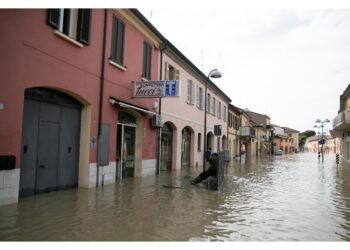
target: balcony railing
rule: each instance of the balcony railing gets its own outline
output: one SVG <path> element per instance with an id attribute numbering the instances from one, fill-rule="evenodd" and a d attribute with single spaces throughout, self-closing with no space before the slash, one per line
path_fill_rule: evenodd
<path id="1" fill-rule="evenodd" d="M 251 127 L 247 126 L 243 126 L 241 127 L 240 127 L 239 131 L 239 135 L 242 136 L 251 137 L 255 137 L 256 135 L 255 129 Z"/>
<path id="2" fill-rule="evenodd" d="M 339 113 L 333 120 L 333 130 L 342 130 L 350 128 L 350 110 L 346 110 Z"/>

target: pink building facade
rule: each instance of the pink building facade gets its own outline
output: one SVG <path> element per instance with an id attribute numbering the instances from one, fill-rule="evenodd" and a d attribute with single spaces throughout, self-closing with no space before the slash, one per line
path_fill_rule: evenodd
<path id="1" fill-rule="evenodd" d="M 228 138 L 227 126 L 228 104 L 231 100 L 223 92 L 189 61 L 186 57 L 171 44 L 169 43 L 165 49 L 162 58 L 162 75 L 164 80 L 176 80 L 180 81 L 180 97 L 162 98 L 162 120 L 164 124 L 162 130 L 162 150 L 161 169 L 166 170 L 177 170 L 185 168 L 202 168 L 204 161 L 204 105 L 205 83 L 207 80 L 207 102 L 208 106 L 207 115 L 207 148 L 211 148 L 211 152 L 218 152 L 227 148 Z M 214 126 L 220 126 L 221 130 L 220 135 L 215 135 L 214 130 Z"/>
<path id="2" fill-rule="evenodd" d="M 0 155 L 5 156 L 10 155 L 16 158 L 15 165 L 0 171 L 0 205 L 17 202 L 19 196 L 72 187 L 93 187 L 102 183 L 108 184 L 127 176 L 141 176 L 154 174 L 156 165 L 156 139 L 157 129 L 150 125 L 150 117 L 155 114 L 153 106 L 155 98 L 133 98 L 133 81 L 157 80 L 159 76 L 159 34 L 146 23 L 137 11 L 129 10 L 105 10 L 101 9 L 85 10 L 63 10 L 27 9 L 25 10 L 0 10 L 0 28 L 3 38 L 0 42 L 1 61 L 0 76 Z"/>
<path id="3" fill-rule="evenodd" d="M 293 149 L 293 144 L 292 140 L 288 136 L 280 135 L 276 135 L 274 138 L 274 152 L 276 152 L 278 150 L 282 150 L 284 154 L 289 154 L 294 152 Z"/>

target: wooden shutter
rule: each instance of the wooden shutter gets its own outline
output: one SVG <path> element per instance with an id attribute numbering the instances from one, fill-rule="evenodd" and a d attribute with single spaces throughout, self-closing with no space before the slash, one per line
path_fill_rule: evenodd
<path id="1" fill-rule="evenodd" d="M 176 69 L 175 72 L 175 80 L 180 80 L 180 73 L 178 69 Z"/>
<path id="2" fill-rule="evenodd" d="M 143 62 L 142 77 L 146 78 L 147 74 L 147 44 L 148 43 L 144 42 L 143 47 Z"/>
<path id="3" fill-rule="evenodd" d="M 48 24 L 54 28 L 57 29 L 59 28 L 60 13 L 60 9 L 48 9 Z"/>
<path id="4" fill-rule="evenodd" d="M 191 104 L 194 104 L 195 103 L 195 99 L 196 91 L 195 93 L 196 88 L 195 84 L 192 80 L 191 83 L 191 89 L 192 87 L 191 92 Z"/>
<path id="5" fill-rule="evenodd" d="M 111 59 L 114 61 L 116 61 L 116 47 L 117 41 L 116 43 L 117 35 L 117 19 L 114 15 L 113 17 L 112 26 L 112 33 L 111 50 Z"/>
<path id="6" fill-rule="evenodd" d="M 191 80 L 187 80 L 187 100 L 186 98 L 187 103 L 190 103 L 191 101 Z"/>
<path id="7" fill-rule="evenodd" d="M 63 22 L 63 28 L 62 32 L 68 36 L 70 36 L 70 22 L 71 10 L 69 9 L 64 9 Z"/>
<path id="8" fill-rule="evenodd" d="M 117 53 L 117 57 L 116 59 L 119 64 L 123 65 L 123 60 L 124 42 L 124 30 L 125 28 L 124 23 L 123 23 L 119 20 L 118 19 L 117 36 L 117 48 L 116 46 Z"/>
<path id="9" fill-rule="evenodd" d="M 77 34 L 77 40 L 82 43 L 88 45 L 89 45 L 89 41 L 90 37 L 89 36 L 90 32 L 91 20 L 91 9 L 79 9 L 78 12 Z"/>
<path id="10" fill-rule="evenodd" d="M 146 43 L 147 47 L 146 45 L 147 52 L 146 63 L 146 73 L 147 79 L 149 79 L 150 81 L 151 77 L 151 53 L 152 49 L 151 45 L 147 44 Z"/>
<path id="11" fill-rule="evenodd" d="M 143 52 L 143 69 L 142 76 L 146 78 L 147 79 L 151 79 L 151 49 L 152 51 L 151 45 L 150 45 L 145 42 L 144 41 Z"/>
<path id="12" fill-rule="evenodd" d="M 165 62 L 165 80 L 170 80 L 169 77 L 170 72 L 169 67 L 169 66 L 168 62 Z"/>

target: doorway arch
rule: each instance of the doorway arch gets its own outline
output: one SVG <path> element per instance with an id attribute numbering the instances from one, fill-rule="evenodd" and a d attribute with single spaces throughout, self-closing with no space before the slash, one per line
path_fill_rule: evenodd
<path id="1" fill-rule="evenodd" d="M 161 157 L 160 170 L 171 170 L 172 168 L 173 147 L 173 134 L 174 130 L 170 122 L 165 122 L 162 128 L 161 143 Z"/>
<path id="2" fill-rule="evenodd" d="M 186 127 L 182 129 L 181 151 L 181 167 L 183 168 L 187 168 L 191 166 L 191 160 L 192 144 L 191 142 L 193 131 L 190 127 L 186 126 Z"/>
<path id="3" fill-rule="evenodd" d="M 136 155 L 136 135 L 137 119 L 130 113 L 126 111 L 122 110 L 118 112 L 117 132 L 117 136 L 116 141 L 117 142 L 116 149 L 116 163 L 117 167 L 116 174 L 116 179 L 122 179 L 125 177 L 135 177 Z"/>
<path id="4" fill-rule="evenodd" d="M 209 151 L 210 148 L 213 153 L 214 149 L 214 134 L 212 132 L 208 132 L 207 135 L 207 143 L 206 147 Z"/>
<path id="5" fill-rule="evenodd" d="M 81 110 L 83 106 L 79 101 L 67 94 L 52 89 L 44 88 L 31 88 L 25 90 L 23 118 L 22 133 L 21 158 L 20 175 L 20 185 L 19 196 L 26 196 L 51 191 L 75 187 L 78 187 L 79 167 L 80 143 Z"/>

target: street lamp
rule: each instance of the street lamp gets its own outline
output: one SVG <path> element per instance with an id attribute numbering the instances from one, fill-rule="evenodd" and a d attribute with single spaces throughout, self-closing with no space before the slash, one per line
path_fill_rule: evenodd
<path id="1" fill-rule="evenodd" d="M 324 123 L 328 123 L 331 121 L 328 119 L 326 119 L 322 121 L 323 120 L 318 119 L 314 122 L 317 123 L 321 123 L 320 128 L 321 126 L 322 131 L 321 132 L 321 138 L 322 142 L 321 147 L 322 158 L 322 162 L 324 162 L 324 158 L 323 145 L 324 144 L 323 137 L 323 133 Z"/>
<path id="2" fill-rule="evenodd" d="M 204 140 L 203 163 L 203 173 L 205 170 L 206 155 L 207 147 L 207 138 L 206 134 L 207 128 L 207 85 L 210 78 L 221 78 L 222 76 L 221 72 L 216 69 L 214 69 L 208 74 L 208 78 L 205 82 L 205 95 L 204 102 L 205 100 L 204 107 Z M 209 112 L 209 108 L 208 106 L 208 110 Z"/>
<path id="3" fill-rule="evenodd" d="M 270 154 L 273 155 L 274 155 L 274 132 L 275 128 L 273 127 L 271 127 L 270 134 L 270 138 L 271 142 L 270 147 L 271 145 Z"/>
<path id="4" fill-rule="evenodd" d="M 319 129 L 321 126 L 314 125 L 314 126 L 312 127 L 317 128 L 317 137 L 318 141 L 317 139 L 318 145 L 317 149 L 318 151 L 318 158 L 319 156 L 320 151 L 319 148 L 319 143 L 320 145 L 319 140 L 320 142 L 319 136 L 320 134 Z"/>

